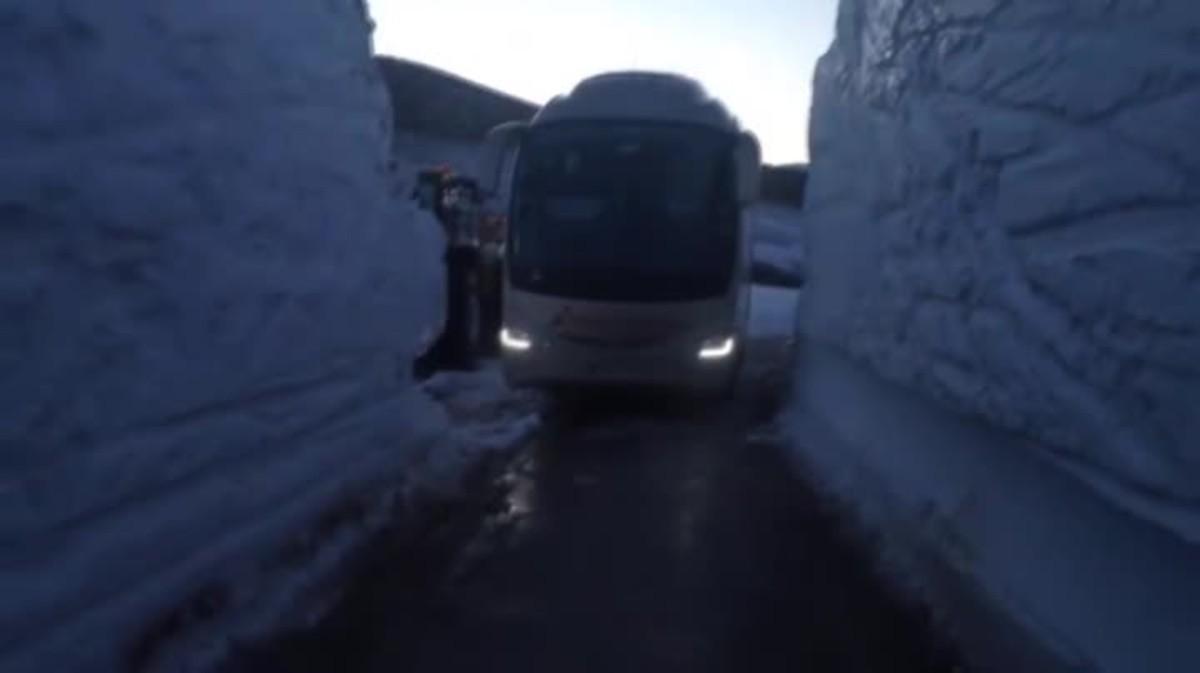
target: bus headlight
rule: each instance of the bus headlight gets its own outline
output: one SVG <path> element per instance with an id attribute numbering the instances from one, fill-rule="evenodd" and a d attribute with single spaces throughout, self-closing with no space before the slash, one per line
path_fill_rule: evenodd
<path id="1" fill-rule="evenodd" d="M 529 334 L 523 331 L 509 327 L 505 327 L 500 330 L 499 338 L 501 346 L 507 351 L 516 352 L 524 352 L 530 350 L 534 344 Z"/>
<path id="2" fill-rule="evenodd" d="M 708 361 L 722 360 L 727 358 L 734 353 L 736 346 L 736 338 L 731 336 L 709 339 L 702 344 L 698 354 L 699 359 Z"/>

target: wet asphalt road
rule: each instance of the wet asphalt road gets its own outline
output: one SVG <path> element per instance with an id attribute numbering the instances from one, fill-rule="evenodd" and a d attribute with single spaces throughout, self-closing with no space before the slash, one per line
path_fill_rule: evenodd
<path id="1" fill-rule="evenodd" d="M 380 542 L 341 604 L 319 628 L 246 650 L 228 671 L 523 671 L 527 672 L 604 671 L 956 671 L 952 657 L 936 645 L 921 615 L 892 599 L 871 570 L 870 554 L 849 542 L 833 513 L 796 477 L 778 445 L 754 439 L 756 427 L 770 415 L 772 400 L 760 378 L 734 402 L 719 406 L 624 396 L 593 399 L 549 411 L 544 429 L 501 473 L 488 497 L 468 511 L 446 511 L 437 529 Z"/>

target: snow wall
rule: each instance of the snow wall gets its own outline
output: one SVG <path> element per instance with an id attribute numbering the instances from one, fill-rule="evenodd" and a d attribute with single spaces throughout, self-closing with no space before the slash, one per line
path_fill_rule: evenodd
<path id="1" fill-rule="evenodd" d="M 145 622 L 230 566 L 253 558 L 342 494 L 401 469 L 439 430 L 442 417 L 406 381 L 408 365 L 440 295 L 435 239 L 414 225 L 387 172 L 391 114 L 371 53 L 368 22 L 362 0 L 208 0 L 204 2 L 15 0 L 0 8 L 0 292 L 0 646 L 0 669 L 8 671 L 116 670 Z"/>
<path id="2" fill-rule="evenodd" d="M 883 375 L 1077 459 L 1126 489 L 1200 505 L 1200 224 L 1200 5 L 1193 0 L 1077 2 L 1069 0 L 842 0 L 835 44 L 817 67 L 811 134 L 808 241 L 811 284 L 804 329 L 823 341 L 839 344 Z"/>
<path id="3" fill-rule="evenodd" d="M 1196 671 L 1200 663 L 1200 383 L 1200 41 L 1200 5 L 1191 0 L 842 0 L 835 43 L 817 67 L 810 141 L 812 161 L 804 228 L 809 281 L 800 307 L 801 344 L 788 422 L 799 461 L 823 488 L 849 505 L 882 542 L 884 567 L 925 595 L 980 671 Z"/>

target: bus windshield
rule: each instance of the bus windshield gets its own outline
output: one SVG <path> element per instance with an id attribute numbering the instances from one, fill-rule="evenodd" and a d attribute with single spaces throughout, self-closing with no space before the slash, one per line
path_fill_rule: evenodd
<path id="1" fill-rule="evenodd" d="M 605 301 L 679 301 L 716 297 L 727 291 L 733 274 L 739 229 L 731 135 L 694 126 L 575 122 L 537 128 L 527 137 L 518 162 L 510 223 L 509 268 L 513 284 L 520 289 L 557 296 Z"/>

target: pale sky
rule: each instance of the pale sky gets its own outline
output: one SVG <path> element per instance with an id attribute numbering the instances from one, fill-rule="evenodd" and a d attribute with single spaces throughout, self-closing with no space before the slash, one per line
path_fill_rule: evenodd
<path id="1" fill-rule="evenodd" d="M 816 59 L 827 49 L 833 37 L 837 0 L 507 0 L 367 0 L 376 23 L 375 44 L 377 52 L 423 62 L 540 104 L 571 89 L 580 79 L 603 71 L 637 69 L 678 72 L 698 79 L 761 139 L 765 159 L 773 164 L 808 160 L 807 133 L 812 74 Z"/>

